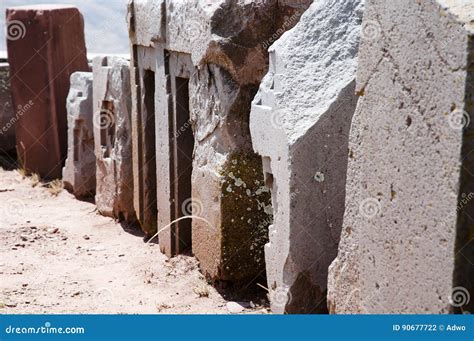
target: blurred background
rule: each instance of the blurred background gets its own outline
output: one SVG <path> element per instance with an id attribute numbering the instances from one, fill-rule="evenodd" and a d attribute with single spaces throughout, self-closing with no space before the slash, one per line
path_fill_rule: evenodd
<path id="1" fill-rule="evenodd" d="M 90 0 L 0 0 L 0 25 L 3 29 L 0 30 L 0 55 L 6 54 L 5 17 L 5 10 L 7 7 L 27 5 L 33 5 L 46 3 L 53 4 L 68 4 L 76 6 L 80 10 L 84 17 L 85 27 L 85 34 L 87 49 L 88 53 L 129 54 L 128 36 L 126 20 L 126 14 L 127 0 L 106 0 L 104 1 Z"/>

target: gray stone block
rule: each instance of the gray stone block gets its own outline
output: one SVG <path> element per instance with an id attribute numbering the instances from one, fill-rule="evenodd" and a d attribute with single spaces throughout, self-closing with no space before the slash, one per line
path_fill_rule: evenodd
<path id="1" fill-rule="evenodd" d="M 76 72 L 71 75 L 70 82 L 70 88 L 66 103 L 68 118 L 68 145 L 67 156 L 63 170 L 63 180 L 65 188 L 72 192 L 77 197 L 87 197 L 95 194 L 96 180 L 96 161 L 94 151 L 94 147 L 92 93 L 93 84 L 92 73 L 88 72 Z"/>
<path id="2" fill-rule="evenodd" d="M 95 156 L 97 161 L 96 168 L 96 174 L 97 184 L 95 200 L 98 209 L 102 214 L 113 217 L 122 221 L 136 222 L 135 212 L 133 206 L 132 150 L 131 137 L 131 102 L 130 81 L 129 60 L 115 56 L 97 56 L 93 61 L 94 86 L 93 91 Z"/>
<path id="3" fill-rule="evenodd" d="M 348 135 L 357 100 L 354 90 L 359 36 L 363 5 L 363 1 L 343 0 L 315 1 L 301 18 L 300 22 L 270 47 L 270 71 L 265 77 L 253 102 L 250 123 L 253 147 L 263 158 L 263 169 L 267 186 L 271 188 L 274 220 L 270 228 L 270 239 L 265 248 L 267 276 L 271 305 L 273 313 L 323 313 L 327 311 L 326 303 L 327 275 L 329 265 L 336 256 L 344 209 Z"/>
<path id="4" fill-rule="evenodd" d="M 473 202 L 473 164 L 472 160 L 473 112 L 473 26 L 474 8 L 469 1 L 422 1 L 399 0 L 394 1 L 368 0 L 366 6 L 363 24 L 356 89 L 360 97 L 350 132 L 345 214 L 342 235 L 337 258 L 331 266 L 329 280 L 329 305 L 332 313 L 434 313 L 448 313 L 452 307 L 472 311 L 473 277 Z"/>

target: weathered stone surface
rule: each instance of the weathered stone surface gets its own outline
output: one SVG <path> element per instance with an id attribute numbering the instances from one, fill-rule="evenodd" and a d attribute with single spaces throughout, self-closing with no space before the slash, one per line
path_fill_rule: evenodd
<path id="1" fill-rule="evenodd" d="M 149 237 L 157 231 L 157 192 L 156 187 L 158 182 L 156 167 L 156 148 L 158 133 L 155 129 L 155 101 L 158 94 L 155 94 L 156 77 L 164 76 L 164 67 L 161 68 L 162 74 L 156 72 L 156 68 L 159 58 L 161 61 L 163 57 L 159 55 L 155 49 L 136 45 L 132 45 L 131 87 L 132 95 L 132 114 L 131 118 L 133 159 L 133 181 L 134 187 L 133 198 L 134 209 L 142 229 Z"/>
<path id="2" fill-rule="evenodd" d="M 344 209 L 345 183 L 348 136 L 351 120 L 356 107 L 357 99 L 354 91 L 358 44 L 363 7 L 363 1 L 345 0 L 324 0 L 314 2 L 294 28 L 282 36 L 270 49 L 270 71 L 265 77 L 253 102 L 250 123 L 253 147 L 263 158 L 263 169 L 266 185 L 272 190 L 273 223 L 270 227 L 270 239 L 265 248 L 267 275 L 272 311 L 276 313 L 322 313 L 326 311 L 327 274 L 329 265 L 336 256 Z"/>
<path id="3" fill-rule="evenodd" d="M 167 49 L 191 54 L 192 61 L 195 65 L 204 64 L 214 64 L 221 67 L 227 71 L 233 80 L 240 85 L 247 84 L 259 84 L 268 69 L 268 61 L 267 44 L 297 23 L 302 12 L 311 4 L 312 0 L 293 0 L 277 1 L 273 0 L 257 1 L 246 1 L 207 0 L 203 1 L 166 1 L 166 37 Z"/>
<path id="4" fill-rule="evenodd" d="M 357 90 L 360 95 L 349 138 L 349 159 L 346 193 L 346 209 L 338 255 L 330 269 L 328 294 L 330 311 L 334 313 L 447 313 L 450 309 L 450 297 L 457 307 L 472 311 L 473 277 L 473 204 L 471 200 L 474 189 L 472 151 L 473 123 L 473 28 L 474 9 L 471 3 L 464 1 L 418 1 L 400 0 L 394 1 L 368 0 L 362 27 L 363 37 L 360 49 L 357 79 Z M 470 292 L 470 307 L 466 302 Z"/>
<path id="5" fill-rule="evenodd" d="M 93 59 L 93 75 L 94 79 L 93 86 L 94 133 L 96 164 L 96 179 L 97 183 L 95 200 L 98 209 L 102 214 L 116 218 L 122 221 L 132 222 L 136 220 L 133 204 L 132 153 L 131 136 L 131 106 L 129 61 L 125 58 L 113 56 L 99 56 Z"/>
<path id="6" fill-rule="evenodd" d="M 15 131 L 14 124 L 16 120 L 15 115 L 16 114 L 12 104 L 10 87 L 9 64 L 7 63 L 0 63 L 0 152 L 4 153 L 8 153 L 15 150 L 16 143 L 15 140 Z"/>
<path id="7" fill-rule="evenodd" d="M 134 171 L 135 187 L 135 206 L 144 230 L 151 234 L 157 227 L 144 209 L 147 205 L 141 184 L 152 177 L 152 172 L 143 170 L 140 150 L 156 147 L 156 180 L 158 203 L 158 227 L 164 227 L 177 219 L 193 214 L 192 227 L 183 223 L 187 218 L 162 231 L 159 236 L 161 250 L 168 255 L 179 253 L 192 246 L 193 252 L 200 262 L 201 269 L 211 279 L 231 280 L 237 282 L 255 278 L 264 271 L 263 246 L 267 240 L 267 227 L 272 218 L 268 214 L 269 194 L 263 185 L 260 158 L 253 153 L 248 124 L 251 101 L 262 78 L 268 70 L 267 44 L 297 23 L 301 13 L 312 1 L 228 1 L 178 1 L 154 2 L 161 10 L 162 28 L 139 28 L 137 23 L 151 21 L 141 8 L 149 5 L 141 1 L 133 1 L 129 8 L 129 25 L 133 56 L 132 89 L 134 104 L 132 124 L 134 145 L 137 149 Z M 151 72 L 155 83 L 154 109 L 156 134 L 148 139 L 144 123 L 152 119 L 146 104 L 151 83 L 144 81 Z"/>
<path id="8" fill-rule="evenodd" d="M 28 110 L 23 110 L 15 126 L 18 157 L 23 167 L 29 172 L 36 172 L 43 178 L 60 178 L 67 151 L 67 123 L 66 100 L 68 94 L 70 75 L 76 71 L 88 71 L 83 29 L 84 29 L 82 14 L 75 7 L 63 5 L 39 5 L 37 6 L 23 6 L 7 8 L 6 13 L 7 31 L 7 45 L 10 67 L 12 97 L 14 108 L 30 106 Z"/>
<path id="9" fill-rule="evenodd" d="M 68 152 L 67 157 L 63 171 L 63 179 L 64 187 L 70 191 L 77 197 L 87 197 L 95 194 L 96 180 L 96 161 L 94 151 L 93 116 L 93 77 L 91 72 L 76 72 L 71 75 L 70 82 L 70 89 L 67 101 L 68 123 Z"/>
<path id="10" fill-rule="evenodd" d="M 165 4 L 165 0 L 134 0 L 129 2 L 128 21 L 131 34 L 130 38 L 132 44 L 148 47 L 154 47 L 156 42 L 161 42 L 165 40 L 165 13 L 164 8 Z"/>

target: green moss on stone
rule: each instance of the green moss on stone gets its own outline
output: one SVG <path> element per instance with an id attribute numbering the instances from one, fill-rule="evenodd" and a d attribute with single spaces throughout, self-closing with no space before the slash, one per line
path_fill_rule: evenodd
<path id="1" fill-rule="evenodd" d="M 221 229 L 222 241 L 221 248 L 222 254 L 220 276 L 221 280 L 229 280 L 236 283 L 249 280 L 264 273 L 265 269 L 264 246 L 268 241 L 268 227 L 273 221 L 270 192 L 264 183 L 261 159 L 258 155 L 250 152 L 239 152 L 231 155 L 227 160 L 221 171 L 222 180 L 221 195 L 222 224 Z"/>

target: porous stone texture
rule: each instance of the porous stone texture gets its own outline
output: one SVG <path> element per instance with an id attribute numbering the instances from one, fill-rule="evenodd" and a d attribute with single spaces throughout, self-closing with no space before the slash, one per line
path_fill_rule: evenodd
<path id="1" fill-rule="evenodd" d="M 88 197 L 95 194 L 96 180 L 96 161 L 94 151 L 93 116 L 93 84 L 93 76 L 91 72 L 76 72 L 71 75 L 70 84 L 70 89 L 67 101 L 68 123 L 68 150 L 67 157 L 63 171 L 63 179 L 64 187 L 71 192 L 77 197 Z"/>
<path id="2" fill-rule="evenodd" d="M 360 97 L 353 121 L 349 139 L 349 159 L 346 192 L 346 206 L 342 235 L 337 258 L 330 267 L 328 304 L 332 313 L 448 313 L 451 303 L 461 310 L 469 307 L 466 292 L 472 297 L 473 290 L 473 212 L 472 149 L 473 123 L 473 23 L 474 7 L 468 1 L 399 0 L 395 1 L 367 0 L 363 23 L 356 88 Z"/>
<path id="3" fill-rule="evenodd" d="M 65 5 L 40 5 L 36 6 L 23 6 L 6 8 L 7 46 L 10 66 L 13 108 L 22 108 L 17 110 L 18 121 L 15 123 L 17 152 L 22 167 L 29 173 L 37 173 L 44 179 L 61 178 L 62 168 L 67 152 L 67 121 L 66 100 L 69 90 L 70 75 L 77 71 L 88 71 L 84 33 L 84 27 L 82 15 L 77 8 Z"/>
<path id="4" fill-rule="evenodd" d="M 192 238 L 192 251 L 199 260 L 202 271 L 210 279 L 246 283 L 264 272 L 263 246 L 267 240 L 267 229 L 271 219 L 269 191 L 264 187 L 260 158 L 253 153 L 248 125 L 251 102 L 261 80 L 268 70 L 268 46 L 284 32 L 296 24 L 303 10 L 307 8 L 312 1 L 153 1 L 135 1 L 130 2 L 128 18 L 133 57 L 132 90 L 134 100 L 133 119 L 133 143 L 139 150 L 152 141 L 143 142 L 144 128 L 142 124 L 149 117 L 143 117 L 144 79 L 147 70 L 154 72 L 155 88 L 156 162 L 158 210 L 157 214 L 158 228 L 166 227 L 176 218 L 192 215 L 202 219 L 192 218 L 192 236 L 185 235 L 186 243 L 181 243 L 183 228 L 178 224 L 173 224 L 159 233 L 160 248 L 169 256 L 180 253 Z M 172 179 L 176 174 L 176 157 L 183 148 L 189 148 L 192 142 L 191 196 L 183 200 L 180 182 L 183 178 Z M 183 124 L 177 124 L 178 98 L 179 83 L 188 87 L 189 107 L 189 120 Z M 144 209 L 146 200 L 140 200 L 145 175 L 140 173 L 140 166 L 134 166 L 136 210 Z M 141 225 L 148 234 L 157 229 L 149 221 Z M 193 141 L 179 142 L 183 134 L 188 134 L 192 128 Z M 135 165 L 140 165 L 140 153 L 137 153 Z M 157 14 L 147 15 L 153 11 Z"/>
<path id="5" fill-rule="evenodd" d="M 132 154 L 131 133 L 131 105 L 129 59 L 115 56 L 98 56 L 93 59 L 93 109 L 94 116 L 93 120 L 96 164 L 96 178 L 97 182 L 95 200 L 99 212 L 104 215 L 113 217 L 119 220 L 134 223 L 136 219 L 133 202 Z"/>
<path id="6" fill-rule="evenodd" d="M 150 108 L 150 104 L 154 104 L 158 95 L 152 87 L 157 82 L 156 79 L 160 75 L 156 73 L 157 58 L 161 58 L 153 48 L 150 48 L 132 44 L 131 86 L 132 96 L 132 114 L 131 118 L 133 155 L 133 159 L 134 209 L 141 227 L 147 236 L 151 236 L 157 232 L 157 219 L 156 182 L 158 181 L 156 169 L 156 147 L 158 131 L 155 130 L 155 112 L 154 108 Z M 147 77 L 146 88 L 144 83 L 145 77 L 147 73 Z M 145 102 L 145 92 L 147 101 Z"/>
<path id="7" fill-rule="evenodd" d="M 263 157 L 263 169 L 266 184 L 271 190 L 274 222 L 270 227 L 269 242 L 265 247 L 267 278 L 272 311 L 276 313 L 326 313 L 327 274 L 329 265 L 336 256 L 344 211 L 345 184 L 348 137 L 352 116 L 356 108 L 357 98 L 354 91 L 359 37 L 364 1 L 344 0 L 320 0 L 313 3 L 294 28 L 283 35 L 270 49 L 270 70 L 263 80 L 253 102 L 250 118 L 250 128 L 254 150 Z"/>
<path id="8" fill-rule="evenodd" d="M 0 153 L 9 153 L 15 150 L 16 143 L 15 140 L 15 131 L 14 124 L 16 120 L 15 115 L 15 111 L 12 105 L 11 96 L 9 74 L 9 63 L 0 63 Z"/>

